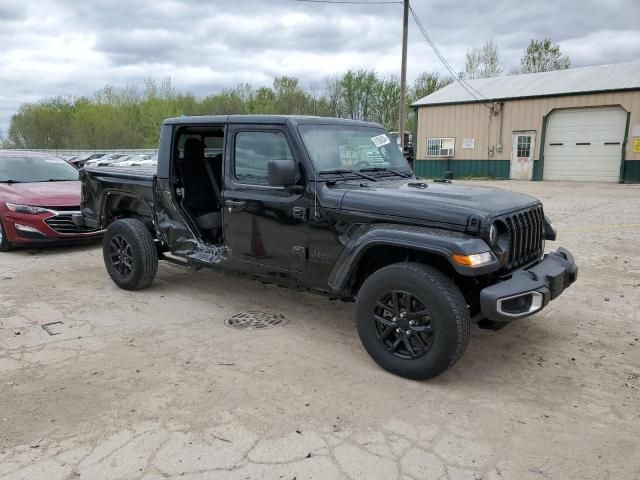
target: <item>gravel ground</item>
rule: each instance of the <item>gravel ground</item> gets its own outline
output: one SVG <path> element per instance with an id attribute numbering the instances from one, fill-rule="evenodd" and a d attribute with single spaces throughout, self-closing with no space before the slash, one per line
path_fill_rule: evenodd
<path id="1" fill-rule="evenodd" d="M 434 380 L 419 383 L 396 377 L 378 368 L 361 347 L 354 328 L 354 306 L 289 291 L 216 271 L 192 272 L 163 263 L 154 286 L 136 294 L 116 289 L 105 273 L 99 244 L 0 253 L 0 478 L 5 479 L 294 479 L 605 479 L 640 479 L 640 186 L 541 182 L 503 182 L 491 184 L 540 197 L 560 231 L 558 244 L 571 249 L 580 265 L 579 281 L 538 316 L 517 322 L 496 333 L 473 328 L 471 343 L 463 359 L 450 371 Z M 265 311 L 285 316 L 287 324 L 268 330 L 245 332 L 224 327 L 224 319 L 242 311 Z M 56 321 L 55 336 L 49 336 L 40 325 Z"/>

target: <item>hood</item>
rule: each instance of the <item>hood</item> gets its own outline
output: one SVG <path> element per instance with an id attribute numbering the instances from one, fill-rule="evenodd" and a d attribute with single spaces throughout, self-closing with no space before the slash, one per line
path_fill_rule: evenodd
<path id="1" fill-rule="evenodd" d="M 48 182 L 18 183 L 12 184 L 0 183 L 0 201 L 33 206 L 48 207 L 74 207 L 80 205 L 81 181 L 66 181 L 64 182 Z"/>
<path id="2" fill-rule="evenodd" d="M 372 183 L 368 186 L 348 184 L 336 185 L 337 188 L 347 188 L 340 205 L 340 210 L 394 216 L 424 221 L 466 226 L 470 215 L 476 215 L 487 218 L 529 207 L 538 204 L 538 200 L 532 197 L 497 188 L 480 187 L 412 180 Z M 427 185 L 421 188 L 417 185 Z"/>

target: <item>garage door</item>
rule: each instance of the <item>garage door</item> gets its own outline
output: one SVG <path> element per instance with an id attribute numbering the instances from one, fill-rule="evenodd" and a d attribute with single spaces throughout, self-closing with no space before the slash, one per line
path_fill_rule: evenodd
<path id="1" fill-rule="evenodd" d="M 620 108 L 560 109 L 549 116 L 545 137 L 544 164 L 543 179 L 548 180 L 609 181 L 616 183 L 619 179 L 622 149 L 628 114 Z"/>

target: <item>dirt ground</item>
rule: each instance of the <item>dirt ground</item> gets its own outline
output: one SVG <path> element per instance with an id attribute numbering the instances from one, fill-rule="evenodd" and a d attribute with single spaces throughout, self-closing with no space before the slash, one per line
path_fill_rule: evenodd
<path id="1" fill-rule="evenodd" d="M 154 286 L 135 294 L 117 289 L 105 273 L 99 244 L 0 253 L 0 477 L 4 479 L 298 479 L 639 479 L 640 467 L 640 186 L 504 181 L 492 185 L 538 196 L 560 232 L 558 241 L 546 247 L 565 246 L 573 252 L 580 267 L 578 282 L 538 316 L 516 322 L 497 333 L 474 328 L 468 352 L 454 368 L 434 381 L 416 382 L 396 377 L 378 368 L 361 347 L 354 327 L 354 306 L 282 289 L 216 271 L 193 272 L 162 263 Z M 285 316 L 289 323 L 272 329 L 248 332 L 226 328 L 223 320 L 242 311 L 263 311 Z M 40 325 L 62 320 L 51 329 L 59 335 L 49 336 Z"/>

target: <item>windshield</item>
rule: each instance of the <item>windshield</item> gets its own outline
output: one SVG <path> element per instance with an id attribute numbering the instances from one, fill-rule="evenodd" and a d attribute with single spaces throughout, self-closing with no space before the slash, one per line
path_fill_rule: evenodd
<path id="1" fill-rule="evenodd" d="M 356 171 L 377 168 L 386 168 L 404 171 L 409 170 L 409 166 L 396 144 L 382 128 L 329 124 L 322 125 L 307 124 L 298 126 L 306 148 L 318 172 L 340 170 L 351 170 Z"/>
<path id="2" fill-rule="evenodd" d="M 19 182 L 23 183 L 34 182 L 61 181 L 74 181 L 79 180 L 79 172 L 64 160 L 56 157 L 49 157 L 31 156 L 27 154 L 22 155 L 17 154 L 9 156 L 0 155 L 0 182 Z"/>

